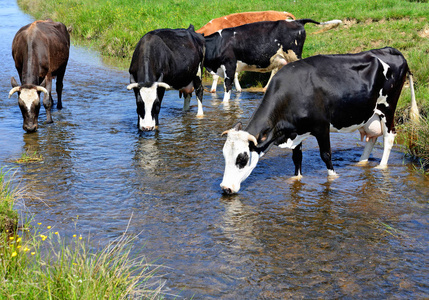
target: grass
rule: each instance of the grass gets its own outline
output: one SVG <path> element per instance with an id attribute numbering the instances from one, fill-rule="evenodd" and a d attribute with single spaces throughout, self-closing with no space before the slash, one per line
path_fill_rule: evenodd
<path id="1" fill-rule="evenodd" d="M 126 232 L 103 248 L 99 249 L 92 247 L 90 240 L 84 240 L 81 236 L 76 234 L 69 240 L 62 238 L 59 232 L 50 226 L 42 227 L 41 222 L 29 229 L 17 230 L 18 215 L 14 208 L 14 204 L 19 196 L 18 191 L 12 188 L 11 183 L 12 176 L 1 168 L 0 173 L 0 299 L 140 299 L 164 299 L 161 289 L 163 285 L 155 276 L 159 267 L 147 262 L 144 256 L 138 255 L 131 251 L 133 247 L 133 242 L 137 237 L 131 237 Z"/>
<path id="2" fill-rule="evenodd" d="M 15 163 L 22 164 L 26 163 L 41 162 L 43 161 L 43 159 L 42 155 L 36 153 L 38 152 L 36 151 L 32 153 L 25 152 L 23 153 L 22 154 L 20 158 L 13 161 Z"/>
<path id="3" fill-rule="evenodd" d="M 0 235 L 6 235 L 15 231 L 17 227 L 18 221 L 18 215 L 14 208 L 14 203 L 16 195 L 18 192 L 11 187 L 11 181 L 10 170 L 6 172 L 3 166 L 0 170 Z"/>

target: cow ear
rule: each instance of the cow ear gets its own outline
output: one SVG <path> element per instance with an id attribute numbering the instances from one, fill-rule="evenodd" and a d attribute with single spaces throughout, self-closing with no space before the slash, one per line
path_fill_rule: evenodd
<path id="1" fill-rule="evenodd" d="M 234 127 L 233 129 L 237 131 L 242 130 L 242 123 L 240 122 L 238 122 Z"/>
<path id="2" fill-rule="evenodd" d="M 19 85 L 13 76 L 12 78 L 11 76 L 11 84 L 13 88 L 20 86 Z"/>
<path id="3" fill-rule="evenodd" d="M 188 28 L 188 30 L 193 31 L 195 31 L 194 27 L 191 23 Z"/>

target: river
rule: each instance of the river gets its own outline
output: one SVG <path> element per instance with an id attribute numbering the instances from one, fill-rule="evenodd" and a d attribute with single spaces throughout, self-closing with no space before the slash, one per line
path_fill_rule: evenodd
<path id="1" fill-rule="evenodd" d="M 129 221 L 128 234 L 139 234 L 133 247 L 166 268 L 159 272 L 165 282 L 164 292 L 177 295 L 179 299 L 259 299 L 317 298 L 412 299 L 429 297 L 429 183 L 397 147 L 392 150 L 387 170 L 374 169 L 381 157 L 382 147 L 378 144 L 374 150 L 368 166 L 356 166 L 364 147 L 357 134 L 332 134 L 333 162 L 339 177 L 332 181 L 328 179 L 314 138 L 306 139 L 303 149 L 303 177 L 301 181 L 291 181 L 294 170 L 290 151 L 274 147 L 261 160 L 238 194 L 231 196 L 223 195 L 220 188 L 224 165 L 222 150 L 225 139 L 220 134 L 240 120 L 245 124 L 262 97 L 262 93 L 243 92 L 233 97 L 228 108 L 222 104 L 222 86 L 216 94 L 205 93 L 203 100 L 205 116 L 201 120 L 195 117 L 197 110 L 195 96 L 191 100 L 191 112 L 182 112 L 183 99 L 179 99 L 177 91 L 168 91 L 161 106 L 159 131 L 142 133 L 137 130 L 137 118 L 134 94 L 126 89 L 129 80 L 127 71 L 107 66 L 97 54 L 81 47 L 73 46 L 64 81 L 63 110 L 53 109 L 54 124 L 44 124 L 46 116 L 43 106 L 39 117 L 40 125 L 38 132 L 30 134 L 24 132 L 16 95 L 8 99 L 11 76 L 18 77 L 11 54 L 12 39 L 19 28 L 33 21 L 31 17 L 21 12 L 14 1 L 0 0 L 0 85 L 1 93 L 0 118 L 0 166 L 15 169 L 15 180 L 27 190 L 22 213 L 34 215 L 34 222 L 52 226 L 64 236 L 70 237 L 74 234 L 89 235 L 95 244 L 104 245 L 124 232 Z M 22 164 L 13 163 L 25 152 L 36 152 L 43 157 L 43 162 Z"/>

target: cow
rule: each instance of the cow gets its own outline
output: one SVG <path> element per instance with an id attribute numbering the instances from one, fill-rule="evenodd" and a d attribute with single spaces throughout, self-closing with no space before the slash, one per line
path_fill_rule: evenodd
<path id="1" fill-rule="evenodd" d="M 308 136 L 314 136 L 318 143 L 321 157 L 327 168 L 329 176 L 336 176 L 331 159 L 330 132 L 351 132 L 357 130 L 367 139 L 360 161 L 361 165 L 366 163 L 378 137 L 383 135 L 384 149 L 379 167 L 386 167 L 395 136 L 394 115 L 397 104 L 407 73 L 411 81 L 412 77 L 406 60 L 398 50 L 387 47 L 354 54 L 320 55 L 309 57 L 286 65 L 275 75 L 261 102 L 251 117 L 244 130 L 240 122 L 233 128 L 223 133 L 228 135 L 223 150 L 225 161 L 225 172 L 220 186 L 226 194 L 238 192 L 241 184 L 250 174 L 257 164 L 260 157 L 274 145 L 284 148 L 293 149 L 292 156 L 295 167 L 295 178 L 302 178 L 302 143 Z M 412 107 L 416 106 L 412 88 Z"/>
<path id="2" fill-rule="evenodd" d="M 235 27 L 246 24 L 251 23 L 263 21 L 270 21 L 287 20 L 289 19 L 294 20 L 296 19 L 294 15 L 290 13 L 286 12 L 274 11 L 254 11 L 252 12 L 246 12 L 236 13 L 214 19 L 213 19 L 196 31 L 198 33 L 202 34 L 206 36 L 210 35 L 222 29 L 233 27 Z"/>
<path id="3" fill-rule="evenodd" d="M 23 117 L 23 129 L 29 132 L 35 132 L 38 128 L 38 118 L 40 107 L 40 93 L 44 93 L 43 102 L 46 112 L 47 123 L 52 123 L 51 109 L 53 105 L 53 99 L 51 93 L 52 85 L 52 81 L 56 76 L 57 108 L 62 109 L 62 100 L 63 80 L 66 69 L 69 56 L 70 40 L 69 34 L 65 25 L 59 22 L 55 22 L 50 19 L 45 20 L 38 20 L 19 29 L 14 38 L 12 44 L 12 54 L 21 84 L 20 86 L 13 76 L 11 79 L 12 88 L 9 93 L 9 99 L 16 91 L 18 94 L 18 101 Z"/>
<path id="4" fill-rule="evenodd" d="M 214 19 L 213 19 L 195 32 L 208 36 L 218 31 L 226 28 L 235 27 L 246 24 L 251 23 L 263 21 L 293 20 L 296 20 L 295 16 L 290 13 L 286 12 L 274 11 L 256 11 L 252 12 L 248 12 L 236 13 Z M 217 74 L 213 74 L 213 82 L 210 91 L 212 93 L 216 92 L 216 89 L 219 77 Z M 238 72 L 236 72 L 234 76 L 234 81 L 235 87 L 238 92 L 241 92 L 241 87 L 238 80 Z"/>
<path id="5" fill-rule="evenodd" d="M 299 19 L 301 20 L 288 21 L 284 20 L 276 21 L 268 21 L 258 22 L 242 25 L 237 27 L 227 28 L 206 37 L 206 53 L 204 65 L 209 72 L 225 78 L 224 83 L 225 87 L 224 102 L 228 102 L 231 96 L 232 83 L 234 78 L 238 87 L 236 72 L 244 71 L 265 72 L 275 71 L 271 74 L 273 75 L 282 67 L 288 63 L 302 58 L 302 52 L 304 43 L 306 36 L 304 25 L 309 22 L 317 24 L 328 24 L 342 22 L 338 20 L 335 20 L 322 23 L 309 19 Z M 267 84 L 271 81 L 271 77 Z"/>
<path id="6" fill-rule="evenodd" d="M 146 33 L 140 40 L 137 45 L 133 54 L 129 70 L 130 76 L 130 84 L 126 87 L 129 90 L 133 89 L 136 97 L 138 120 L 138 126 L 141 131 L 147 131 L 154 130 L 159 124 L 158 118 L 162 100 L 166 89 L 172 89 L 179 90 L 179 96 L 184 95 L 184 110 L 189 110 L 190 99 L 193 91 L 195 90 L 198 106 L 197 118 L 203 116 L 202 100 L 203 92 L 202 79 L 201 81 L 205 48 L 205 41 L 203 36 L 195 32 L 192 24 L 186 29 L 159 29 Z"/>

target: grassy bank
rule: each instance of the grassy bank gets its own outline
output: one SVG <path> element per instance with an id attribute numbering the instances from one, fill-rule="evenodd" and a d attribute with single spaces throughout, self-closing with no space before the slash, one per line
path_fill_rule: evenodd
<path id="1" fill-rule="evenodd" d="M 379 0 L 375 1 L 357 0 L 353 1 L 337 0 L 328 1 L 310 0 L 274 0 L 270 1 L 258 0 L 233 0 L 216 2 L 189 0 L 72 0 L 59 2 L 55 0 L 17 0 L 21 8 L 38 19 L 50 18 L 62 22 L 72 29 L 72 39 L 77 43 L 93 47 L 104 55 L 113 57 L 123 68 L 127 68 L 136 44 L 143 35 L 152 29 L 188 27 L 192 23 L 197 29 L 214 18 L 237 12 L 268 10 L 289 11 L 298 18 L 312 18 L 319 21 L 326 21 L 332 19 L 341 19 L 344 23 L 337 28 L 314 35 L 321 28 L 313 24 L 306 25 L 307 35 L 303 56 L 308 57 L 316 54 L 357 52 L 385 46 L 395 47 L 404 54 L 414 75 L 417 102 L 422 114 L 427 117 L 429 110 L 429 0 Z M 410 101 L 409 89 L 404 89 L 399 102 L 397 116 L 399 122 L 407 125 L 407 114 Z"/>
<path id="2" fill-rule="evenodd" d="M 102 249 L 93 250 L 91 242 L 76 234 L 67 241 L 62 237 L 60 233 L 50 226 L 45 226 L 39 223 L 34 227 L 24 230 L 17 230 L 18 215 L 14 208 L 14 204 L 18 197 L 17 190 L 11 187 L 12 176 L 7 172 L 0 170 L 0 299 L 132 299 L 163 299 L 161 292 L 162 284 L 157 280 L 153 280 L 157 267 L 147 263 L 145 257 L 133 255 L 131 251 L 134 238 L 124 234 Z M 27 223 L 25 227 L 30 228 Z"/>

